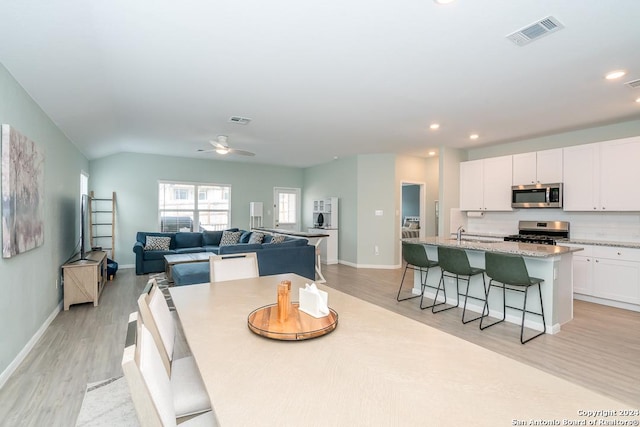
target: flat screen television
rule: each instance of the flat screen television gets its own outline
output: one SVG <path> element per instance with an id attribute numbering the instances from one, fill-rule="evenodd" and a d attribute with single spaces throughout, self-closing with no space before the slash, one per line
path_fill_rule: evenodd
<path id="1" fill-rule="evenodd" d="M 84 260 L 88 259 L 87 256 L 90 251 L 91 253 L 91 246 L 90 229 L 89 231 L 90 223 L 89 218 L 90 214 L 89 209 L 89 197 L 87 194 L 83 194 L 81 199 L 80 214 L 81 225 L 80 248 L 80 259 Z"/>

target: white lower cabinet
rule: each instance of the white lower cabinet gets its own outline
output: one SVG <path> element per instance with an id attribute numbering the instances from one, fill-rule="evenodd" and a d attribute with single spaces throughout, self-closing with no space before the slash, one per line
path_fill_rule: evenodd
<path id="1" fill-rule="evenodd" d="M 320 244 L 320 248 L 321 262 L 329 265 L 338 263 L 338 229 L 309 228 L 308 231 L 311 233 L 322 233 L 330 235 L 324 239 Z"/>
<path id="2" fill-rule="evenodd" d="M 593 298 L 585 298 L 590 301 L 632 309 L 640 312 L 640 249 L 617 247 L 569 245 L 583 247 L 583 251 L 574 253 L 573 260 L 573 279 L 574 295 L 581 299 L 580 295 Z M 618 302 L 624 305 L 615 304 L 610 302 Z"/>

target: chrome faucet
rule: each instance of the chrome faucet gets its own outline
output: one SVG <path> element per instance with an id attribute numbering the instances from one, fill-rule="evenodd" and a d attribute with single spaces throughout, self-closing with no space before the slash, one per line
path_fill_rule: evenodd
<path id="1" fill-rule="evenodd" d="M 463 227 L 464 226 L 459 226 L 457 230 L 457 241 L 459 242 L 461 241 L 462 233 L 466 231 Z"/>

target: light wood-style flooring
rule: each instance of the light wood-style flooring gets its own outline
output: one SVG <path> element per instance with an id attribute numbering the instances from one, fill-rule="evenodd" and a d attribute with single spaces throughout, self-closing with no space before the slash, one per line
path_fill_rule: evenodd
<path id="1" fill-rule="evenodd" d="M 398 303 L 395 297 L 403 270 L 357 269 L 342 265 L 332 265 L 322 268 L 329 286 L 355 296 L 509 357 L 628 404 L 638 406 L 640 399 L 640 313 L 576 301 L 573 321 L 565 325 L 559 334 L 542 336 L 522 346 L 519 342 L 519 329 L 516 325 L 501 324 L 480 332 L 476 322 L 465 325 L 460 322 L 461 309 L 456 309 L 436 314 L 418 309 L 418 298 Z M 74 426 L 79 412 L 87 383 L 122 375 L 121 362 L 128 316 L 136 307 L 136 301 L 149 276 L 136 276 L 133 270 L 119 270 L 115 281 L 107 283 L 97 308 L 90 303 L 71 306 L 70 310 L 59 314 L 23 363 L 0 391 L 0 426 Z"/>

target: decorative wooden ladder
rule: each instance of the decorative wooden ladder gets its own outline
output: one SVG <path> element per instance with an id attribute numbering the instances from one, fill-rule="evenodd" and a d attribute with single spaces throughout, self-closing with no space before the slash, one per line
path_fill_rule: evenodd
<path id="1" fill-rule="evenodd" d="M 89 200 L 89 226 L 90 240 L 92 248 L 101 246 L 100 250 L 107 252 L 109 258 L 115 259 L 115 232 L 116 210 L 116 194 L 114 191 L 111 198 L 96 198 L 91 190 Z M 99 244 L 105 241 L 106 239 L 110 239 L 110 248 Z"/>

